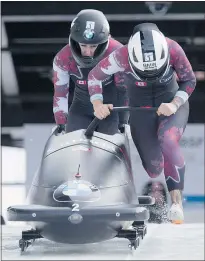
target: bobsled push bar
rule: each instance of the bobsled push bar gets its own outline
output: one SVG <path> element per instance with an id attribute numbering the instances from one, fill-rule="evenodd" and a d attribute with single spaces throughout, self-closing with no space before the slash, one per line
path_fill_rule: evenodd
<path id="1" fill-rule="evenodd" d="M 135 107 L 123 106 L 121 107 L 113 107 L 113 110 L 112 108 L 111 112 L 115 111 L 116 112 L 135 111 L 157 111 L 158 108 L 156 107 L 149 107 L 151 108 L 145 107 Z M 91 138 L 93 135 L 93 133 L 98 125 L 100 121 L 101 120 L 96 117 L 95 117 L 86 130 L 84 134 L 87 138 Z"/>
<path id="2" fill-rule="evenodd" d="M 33 222 L 37 221 L 48 222 L 64 222 L 70 220 L 74 216 L 79 216 L 85 221 L 91 218 L 94 221 L 133 221 L 133 220 L 137 221 L 148 220 L 149 218 L 149 211 L 144 207 L 139 205 L 133 204 L 124 204 L 122 205 L 103 206 L 91 207 L 87 207 L 80 209 L 77 211 L 71 208 L 67 207 L 54 207 L 38 205 L 24 205 L 12 206 L 7 209 L 7 215 L 9 221 L 29 221 Z"/>

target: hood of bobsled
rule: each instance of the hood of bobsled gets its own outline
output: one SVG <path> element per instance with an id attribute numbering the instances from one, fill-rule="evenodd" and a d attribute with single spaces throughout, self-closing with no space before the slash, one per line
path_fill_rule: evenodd
<path id="1" fill-rule="evenodd" d="M 40 186 L 46 188 L 53 188 L 53 197 L 56 202 L 93 202 L 98 201 L 101 197 L 101 189 L 106 188 L 122 186 L 128 184 L 130 177 L 126 160 L 123 153 L 124 139 L 122 135 L 118 134 L 111 136 L 98 133 L 90 140 L 85 138 L 82 130 L 58 136 L 52 136 L 46 145 L 38 174 L 33 182 L 33 186 Z"/>

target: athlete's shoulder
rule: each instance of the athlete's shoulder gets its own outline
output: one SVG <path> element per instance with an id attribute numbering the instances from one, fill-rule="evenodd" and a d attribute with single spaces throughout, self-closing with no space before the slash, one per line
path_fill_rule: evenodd
<path id="1" fill-rule="evenodd" d="M 168 44 L 169 50 L 170 52 L 174 52 L 182 50 L 182 48 L 178 42 L 170 38 L 166 37 L 166 39 Z"/>
<path id="2" fill-rule="evenodd" d="M 119 48 L 114 52 L 113 51 L 113 56 L 115 60 L 118 64 L 119 65 L 122 67 L 127 68 L 129 66 L 128 55 L 128 50 L 127 45 L 125 45 Z"/>
<path id="3" fill-rule="evenodd" d="M 173 64 L 179 59 L 184 59 L 184 57 L 186 57 L 185 53 L 183 49 L 180 45 L 179 43 L 172 39 L 168 38 L 167 39 L 166 37 L 169 48 L 170 58 L 170 63 Z"/>
<path id="4" fill-rule="evenodd" d="M 72 54 L 69 44 L 68 44 L 65 46 L 59 51 L 58 52 L 55 56 L 54 59 L 55 64 L 62 67 L 68 67 L 66 65 L 71 61 L 73 56 L 72 55 Z M 67 68 L 63 68 L 65 69 Z"/>
<path id="5" fill-rule="evenodd" d="M 65 46 L 60 50 L 58 52 L 55 57 L 56 58 L 63 60 L 69 58 L 67 57 L 72 56 L 71 50 L 69 44 L 68 44 Z"/>
<path id="6" fill-rule="evenodd" d="M 106 55 L 106 56 L 112 53 L 113 51 L 113 55 L 116 57 L 120 58 L 121 54 L 122 55 L 124 56 L 121 58 L 125 58 L 128 54 L 128 52 L 127 45 L 124 45 L 118 41 L 112 38 L 110 38 L 108 49 Z"/>
<path id="7" fill-rule="evenodd" d="M 108 45 L 105 56 L 107 56 L 114 51 L 119 48 L 123 47 L 123 44 L 111 37 L 110 36 Z"/>
<path id="8" fill-rule="evenodd" d="M 54 58 L 54 61 L 55 65 L 56 65 L 62 69 L 68 71 L 77 71 L 77 67 L 76 62 L 72 54 L 71 49 L 68 43 L 67 45 L 62 48 L 56 55 Z"/>
<path id="9" fill-rule="evenodd" d="M 115 39 L 111 37 L 110 36 L 109 43 L 110 48 L 118 49 L 120 47 L 124 46 L 124 45 Z"/>

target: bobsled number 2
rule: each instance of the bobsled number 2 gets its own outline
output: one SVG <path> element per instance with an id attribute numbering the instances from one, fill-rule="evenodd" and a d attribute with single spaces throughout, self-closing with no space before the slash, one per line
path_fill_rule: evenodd
<path id="1" fill-rule="evenodd" d="M 79 211 L 79 204 L 75 203 L 72 205 L 72 211 Z"/>

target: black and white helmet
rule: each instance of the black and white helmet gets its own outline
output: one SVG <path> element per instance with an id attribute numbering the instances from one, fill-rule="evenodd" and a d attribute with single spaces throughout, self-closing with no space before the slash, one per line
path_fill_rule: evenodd
<path id="1" fill-rule="evenodd" d="M 104 14 L 101 11 L 93 9 L 87 9 L 80 11 L 74 19 L 71 24 L 69 40 L 70 47 L 74 58 L 79 65 L 86 68 L 93 67 L 98 63 L 103 56 L 109 44 L 110 28 L 108 21 Z M 88 44 L 94 44 L 98 45 L 97 49 L 96 49 L 93 57 L 83 57 L 80 50 L 79 43 Z"/>
<path id="2" fill-rule="evenodd" d="M 165 36 L 161 33 L 156 25 L 151 23 L 143 23 L 138 25 L 134 28 L 133 33 L 129 40 L 128 45 L 128 51 L 129 61 L 131 66 L 136 73 L 141 79 L 145 79 L 149 80 L 150 79 L 154 80 L 162 76 L 166 70 L 169 60 L 169 54 L 168 45 Z"/>

